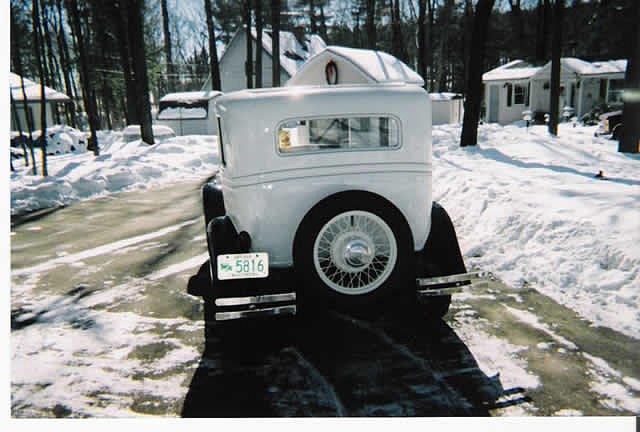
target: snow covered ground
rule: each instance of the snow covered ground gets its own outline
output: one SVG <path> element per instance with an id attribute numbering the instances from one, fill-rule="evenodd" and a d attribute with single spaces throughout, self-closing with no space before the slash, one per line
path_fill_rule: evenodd
<path id="1" fill-rule="evenodd" d="M 519 123 L 505 127 L 491 124 L 479 127 L 479 145 L 475 148 L 459 148 L 460 126 L 450 125 L 434 127 L 434 199 L 440 202 L 453 218 L 468 267 L 477 267 L 494 272 L 507 283 L 516 287 L 530 285 L 597 325 L 606 326 L 640 339 L 640 156 L 617 153 L 617 142 L 594 137 L 595 127 L 573 127 L 569 124 L 561 124 L 558 138 L 552 138 L 544 126 L 525 127 Z M 595 178 L 603 170 L 604 179 Z"/>
<path id="2" fill-rule="evenodd" d="M 206 177 L 215 171 L 218 163 L 216 138 L 207 136 L 191 136 L 175 137 L 152 146 L 138 140 L 126 143 L 121 133 L 109 131 L 101 131 L 98 136 L 100 155 L 95 158 L 91 152 L 80 152 L 48 157 L 48 166 L 49 176 L 45 178 L 40 175 L 33 176 L 29 167 L 25 167 L 23 159 L 14 160 L 15 173 L 11 173 L 11 215 L 17 215 L 39 209 L 60 206 L 117 192 L 149 188 L 159 185 Z M 40 173 L 40 153 L 36 150 L 37 166 Z"/>
<path id="3" fill-rule="evenodd" d="M 433 132 L 434 198 L 442 204 L 453 218 L 468 267 L 477 267 L 494 272 L 499 278 L 516 287 L 530 285 L 597 325 L 604 325 L 640 340 L 640 156 L 617 153 L 617 142 L 592 136 L 596 127 L 578 127 L 562 124 L 557 138 L 551 138 L 543 126 L 526 127 L 516 124 L 511 126 L 483 125 L 479 128 L 479 145 L 475 148 L 459 148 L 460 125 L 435 126 Z M 90 152 L 49 157 L 49 177 L 34 176 L 18 161 L 13 162 L 18 171 L 11 174 L 11 214 L 15 215 L 34 210 L 67 204 L 125 190 L 143 189 L 184 180 L 200 179 L 214 172 L 219 161 L 214 137 L 176 137 L 158 145 L 149 146 L 139 141 L 124 143 L 117 132 L 104 132 L 99 135 L 101 154 L 96 159 Z M 602 170 L 605 179 L 593 177 Z"/>

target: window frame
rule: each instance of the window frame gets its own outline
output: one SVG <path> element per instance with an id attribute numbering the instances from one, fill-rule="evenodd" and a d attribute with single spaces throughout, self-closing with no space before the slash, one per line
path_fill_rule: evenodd
<path id="1" fill-rule="evenodd" d="M 514 84 L 513 95 L 513 105 L 521 105 L 526 106 L 527 98 L 527 86 L 525 85 L 518 84 Z M 522 98 L 522 102 L 518 102 L 517 100 L 518 96 Z"/>
<path id="2" fill-rule="evenodd" d="M 403 138 L 403 124 L 400 118 L 394 114 L 386 113 L 374 113 L 358 114 L 350 113 L 348 114 L 340 113 L 330 115 L 308 116 L 288 118 L 278 122 L 274 130 L 274 141 L 276 154 L 282 157 L 298 156 L 303 155 L 312 155 L 327 154 L 349 152 L 386 151 L 396 151 L 402 149 L 404 145 Z M 290 122 L 307 122 L 307 125 L 310 121 L 319 120 L 329 120 L 336 119 L 347 120 L 348 125 L 353 121 L 357 121 L 364 118 L 375 119 L 380 118 L 393 119 L 397 125 L 397 140 L 398 144 L 395 146 L 379 146 L 373 147 L 345 148 L 341 147 L 310 149 L 306 151 L 281 151 L 280 144 L 279 133 L 283 125 Z"/>

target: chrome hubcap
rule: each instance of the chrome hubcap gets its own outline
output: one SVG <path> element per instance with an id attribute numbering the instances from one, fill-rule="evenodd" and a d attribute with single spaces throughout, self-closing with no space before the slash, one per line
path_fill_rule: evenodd
<path id="1" fill-rule="evenodd" d="M 344 250 L 344 258 L 347 264 L 354 267 L 361 267 L 370 263 L 372 259 L 373 254 L 371 249 L 368 244 L 364 241 L 357 238 L 356 240 L 349 242 L 346 246 Z"/>
<path id="2" fill-rule="evenodd" d="M 370 212 L 353 210 L 337 215 L 325 224 L 320 230 L 315 241 L 313 251 L 315 268 L 319 277 L 329 288 L 342 294 L 353 295 L 362 295 L 373 291 L 385 282 L 395 267 L 397 259 L 397 243 L 392 230 L 382 218 Z"/>

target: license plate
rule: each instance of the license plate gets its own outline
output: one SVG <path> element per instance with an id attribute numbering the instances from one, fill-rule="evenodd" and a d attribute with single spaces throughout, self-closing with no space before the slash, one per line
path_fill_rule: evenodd
<path id="1" fill-rule="evenodd" d="M 263 278 L 268 276 L 268 253 L 247 253 L 245 254 L 235 254 L 219 255 L 217 259 L 218 280 L 222 280 L 252 278 Z"/>

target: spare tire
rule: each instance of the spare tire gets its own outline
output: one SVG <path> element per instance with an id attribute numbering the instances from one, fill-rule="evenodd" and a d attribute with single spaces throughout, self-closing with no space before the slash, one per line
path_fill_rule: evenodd
<path id="1" fill-rule="evenodd" d="M 300 289 L 301 299 L 308 308 L 321 304 L 353 312 L 362 312 L 379 309 L 389 300 L 402 298 L 413 293 L 415 285 L 410 283 L 413 279 L 411 262 L 413 241 L 409 226 L 401 212 L 383 197 L 367 192 L 351 191 L 333 195 L 314 206 L 304 218 L 296 234 L 293 251 L 294 267 L 298 277 L 304 281 L 304 286 Z"/>

